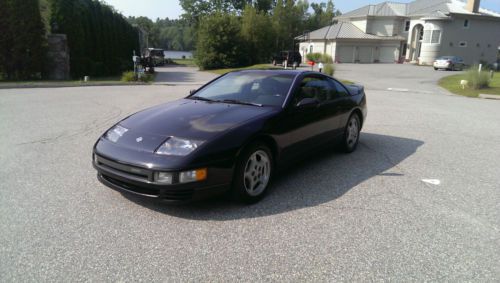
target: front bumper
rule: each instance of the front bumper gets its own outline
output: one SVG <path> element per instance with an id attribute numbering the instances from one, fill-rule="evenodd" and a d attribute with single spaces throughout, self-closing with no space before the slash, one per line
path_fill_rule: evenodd
<path id="1" fill-rule="evenodd" d="M 154 169 L 149 169 L 123 163 L 100 155 L 94 154 L 93 165 L 97 172 L 98 180 L 105 185 L 118 191 L 138 195 L 143 197 L 159 199 L 171 202 L 184 202 L 206 198 L 214 195 L 221 194 L 229 190 L 232 177 L 232 169 L 220 167 L 215 164 L 207 168 L 208 172 L 207 179 L 199 182 L 183 183 L 178 183 L 178 177 L 176 173 L 185 170 L 177 170 L 174 172 L 174 183 L 170 185 L 155 183 L 153 177 L 155 172 Z"/>

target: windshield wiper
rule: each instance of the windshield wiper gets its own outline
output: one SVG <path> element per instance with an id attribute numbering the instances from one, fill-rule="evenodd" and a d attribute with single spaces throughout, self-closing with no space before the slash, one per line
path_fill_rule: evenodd
<path id="1" fill-rule="evenodd" d="M 218 101 L 214 100 L 208 98 L 197 96 L 193 96 L 189 97 L 189 99 L 198 100 L 212 102 L 216 102 Z"/>
<path id="2" fill-rule="evenodd" d="M 262 106 L 264 105 L 255 103 L 250 102 L 246 102 L 232 99 L 226 99 L 218 101 L 220 102 L 233 104 L 248 105 L 260 107 L 264 107 Z"/>

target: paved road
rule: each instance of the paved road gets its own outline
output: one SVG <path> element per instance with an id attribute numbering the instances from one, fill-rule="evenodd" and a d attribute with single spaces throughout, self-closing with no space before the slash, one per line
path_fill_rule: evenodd
<path id="1" fill-rule="evenodd" d="M 333 152 L 318 155 L 293 167 L 289 173 L 277 178 L 268 197 L 256 205 L 244 206 L 221 200 L 215 200 L 184 206 L 161 205 L 122 195 L 99 184 L 91 165 L 91 148 L 98 136 L 116 121 L 137 110 L 185 95 L 192 86 L 93 87 L 83 88 L 0 90 L 0 230 L 0 267 L 1 281 L 220 281 L 381 281 L 498 281 L 500 277 L 500 111 L 500 102 L 445 95 L 431 83 L 439 73 L 427 69 L 404 65 L 340 65 L 337 75 L 367 83 L 369 114 L 358 151 L 350 155 Z M 421 179 L 439 179 L 440 185 L 425 184 Z M 387 91 L 389 87 L 404 88 L 408 91 Z"/>
<path id="2" fill-rule="evenodd" d="M 174 65 L 170 65 L 165 67 L 158 67 L 154 69 L 157 73 L 155 79 L 155 85 L 201 85 L 217 77 L 217 75 L 209 72 L 199 72 L 197 67 L 178 66 Z"/>

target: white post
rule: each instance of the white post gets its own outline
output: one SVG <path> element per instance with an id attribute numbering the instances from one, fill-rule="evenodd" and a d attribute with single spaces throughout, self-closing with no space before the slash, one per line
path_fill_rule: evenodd
<path id="1" fill-rule="evenodd" d="M 479 67 L 478 72 L 480 73 L 482 70 L 482 64 L 479 64 Z"/>

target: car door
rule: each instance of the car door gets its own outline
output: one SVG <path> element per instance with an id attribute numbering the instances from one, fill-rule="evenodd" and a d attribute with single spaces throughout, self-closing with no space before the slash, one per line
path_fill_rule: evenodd
<path id="1" fill-rule="evenodd" d="M 284 150 L 283 154 L 297 155 L 307 152 L 312 148 L 314 148 L 327 141 L 332 133 L 337 127 L 335 119 L 335 115 L 332 110 L 337 109 L 330 101 L 336 91 L 325 76 L 315 74 L 305 76 L 295 90 L 293 94 L 286 110 L 286 116 L 282 123 L 282 128 L 285 133 L 283 143 L 288 146 Z M 296 105 L 306 98 L 315 99 L 318 103 L 311 107 L 301 108 Z"/>
<path id="2" fill-rule="evenodd" d="M 352 96 L 343 84 L 334 79 L 330 78 L 328 80 L 332 85 L 335 90 L 332 98 L 331 105 L 331 111 L 335 116 L 335 124 L 334 135 L 341 135 L 343 132 L 348 120 L 352 110 L 356 107 L 356 102 L 352 98 Z"/>

